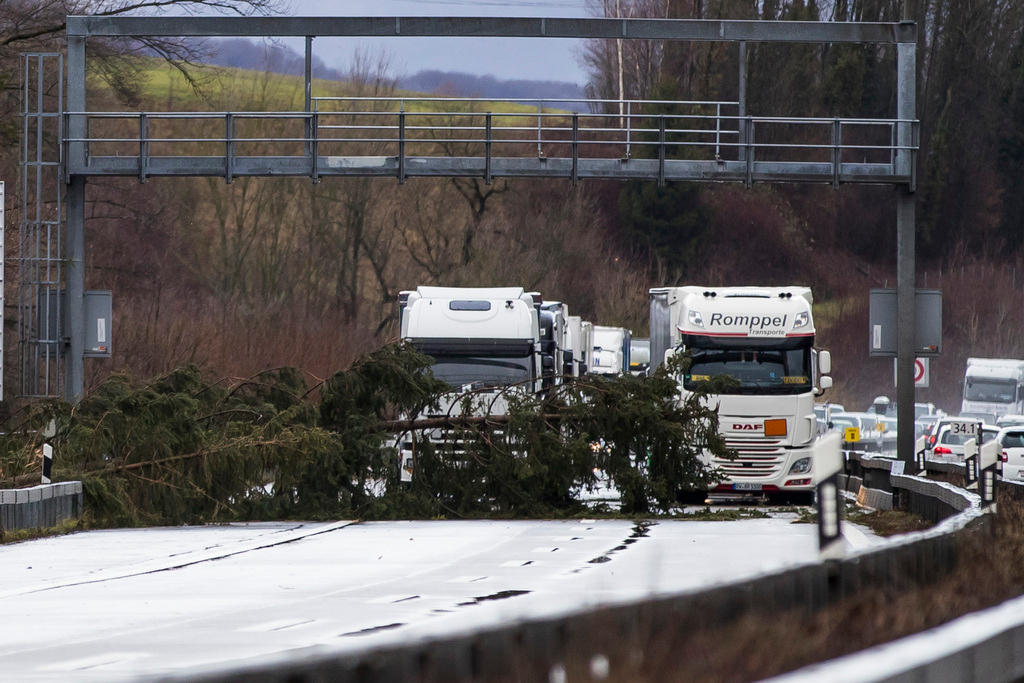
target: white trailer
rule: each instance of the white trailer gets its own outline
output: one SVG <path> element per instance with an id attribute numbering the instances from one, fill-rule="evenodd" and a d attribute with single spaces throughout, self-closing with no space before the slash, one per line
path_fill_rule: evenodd
<path id="1" fill-rule="evenodd" d="M 711 407 L 718 408 L 719 426 L 729 448 L 736 453 L 736 459 L 710 458 L 707 464 L 719 469 L 725 478 L 716 490 L 722 491 L 813 496 L 815 477 L 813 461 L 818 432 L 814 409 L 814 398 L 832 385 L 830 352 L 815 350 L 811 290 L 806 287 L 710 287 L 687 286 L 650 289 L 651 372 L 673 354 L 688 352 L 693 360 L 687 373 L 679 377 L 681 395 L 684 399 L 712 378 L 724 375 L 732 379 L 732 386 L 710 397 Z"/>
<path id="2" fill-rule="evenodd" d="M 1008 414 L 1024 414 L 1024 360 L 989 358 L 968 358 L 964 381 L 961 413 L 984 414 L 997 417 Z"/>

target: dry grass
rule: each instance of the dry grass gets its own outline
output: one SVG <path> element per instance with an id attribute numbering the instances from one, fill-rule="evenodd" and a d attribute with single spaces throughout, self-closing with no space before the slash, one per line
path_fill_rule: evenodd
<path id="1" fill-rule="evenodd" d="M 846 520 L 869 527 L 877 535 L 885 537 L 927 529 L 934 525 L 930 522 L 914 514 L 899 510 L 878 510 L 870 512 L 856 511 L 848 514 Z"/>

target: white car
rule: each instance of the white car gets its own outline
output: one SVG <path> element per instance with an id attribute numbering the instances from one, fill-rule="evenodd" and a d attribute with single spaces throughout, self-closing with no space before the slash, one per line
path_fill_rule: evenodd
<path id="1" fill-rule="evenodd" d="M 950 425 L 947 424 L 941 428 L 931 452 L 932 459 L 959 462 L 964 462 L 965 445 L 973 436 L 952 433 Z M 995 438 L 999 432 L 999 428 L 993 425 L 982 424 L 982 444 Z"/>
<path id="2" fill-rule="evenodd" d="M 1006 414 L 1008 415 L 1003 415 L 997 418 L 996 425 L 1000 427 L 1020 426 L 1024 426 L 1024 415 Z"/>
<path id="3" fill-rule="evenodd" d="M 1024 482 L 1024 426 L 1018 425 L 1001 429 L 997 437 L 1001 445 L 1000 459 L 1002 463 L 1002 476 L 1004 480 Z"/>

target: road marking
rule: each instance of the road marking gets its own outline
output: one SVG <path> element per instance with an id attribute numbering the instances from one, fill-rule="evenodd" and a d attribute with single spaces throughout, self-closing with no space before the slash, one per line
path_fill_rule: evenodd
<path id="1" fill-rule="evenodd" d="M 276 632 L 313 623 L 317 620 L 313 619 L 290 618 L 292 619 L 283 619 L 260 623 L 237 629 L 240 632 Z"/>
<path id="2" fill-rule="evenodd" d="M 471 583 L 480 581 L 484 580 L 488 578 L 487 576 L 458 576 L 460 577 L 455 577 L 446 581 L 446 583 Z"/>
<path id="3" fill-rule="evenodd" d="M 38 671 L 80 671 L 100 668 L 115 664 L 123 663 L 148 657 L 148 653 L 130 652 L 118 652 L 114 651 L 77 659 L 67 660 L 39 667 Z"/>
<path id="4" fill-rule="evenodd" d="M 96 572 L 88 577 L 66 579 L 13 590 L 0 593 L 0 599 L 50 590 L 109 581 L 184 568 L 192 565 L 226 558 L 254 551 L 286 544 L 314 536 L 338 530 L 359 523 L 356 521 L 340 521 L 338 522 L 308 527 L 301 525 L 289 533 L 275 539 L 263 538 L 242 542 L 231 548 L 222 548 L 216 545 L 196 552 L 178 556 L 174 558 L 168 557 L 137 565 L 133 569 L 117 568 Z"/>

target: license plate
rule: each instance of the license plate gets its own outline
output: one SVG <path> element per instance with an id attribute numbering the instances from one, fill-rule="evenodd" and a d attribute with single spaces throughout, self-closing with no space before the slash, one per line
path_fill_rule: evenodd
<path id="1" fill-rule="evenodd" d="M 758 491 L 762 490 L 762 484 L 758 483 L 738 482 L 733 484 L 733 489 L 740 491 Z"/>

